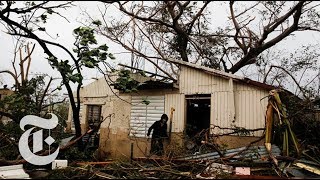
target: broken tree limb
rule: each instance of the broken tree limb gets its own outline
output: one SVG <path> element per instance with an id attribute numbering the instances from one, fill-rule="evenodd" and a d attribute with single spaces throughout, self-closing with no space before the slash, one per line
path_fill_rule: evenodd
<path id="1" fill-rule="evenodd" d="M 214 160 L 188 160 L 180 159 L 164 158 L 156 158 L 140 157 L 134 157 L 133 160 L 138 161 L 151 161 L 149 162 L 156 161 L 166 161 L 174 163 L 184 163 L 189 162 L 194 163 L 205 162 L 203 161 L 207 162 L 207 161 L 209 162 Z"/>
<path id="2" fill-rule="evenodd" d="M 23 164 L 27 163 L 27 161 L 25 159 L 15 160 L 10 161 L 6 160 L 0 159 L 0 166 L 12 165 Z M 93 130 L 90 130 L 86 132 L 79 137 L 68 143 L 66 145 L 59 148 L 59 151 L 63 151 L 69 148 L 77 142 L 82 139 L 82 137 L 88 133 L 89 133 Z M 52 153 L 57 149 L 55 148 L 54 148 L 49 151 L 50 150 L 47 150 L 39 154 L 36 154 L 40 156 L 45 156 Z"/>
<path id="3" fill-rule="evenodd" d="M 272 103 L 273 103 L 272 98 L 269 97 L 268 100 L 268 102 L 266 114 L 266 124 L 265 141 L 265 145 L 266 149 L 268 152 L 270 158 L 275 165 L 278 166 L 278 160 L 273 156 L 271 146 L 272 131 L 273 121 L 273 112 L 274 114 L 273 107 L 274 107 Z M 269 96 L 271 96 L 274 94 L 271 92 L 270 91 Z"/>
<path id="4" fill-rule="evenodd" d="M 268 93 L 270 94 L 269 99 L 271 100 L 269 104 L 272 104 L 278 115 L 280 122 L 281 122 L 285 125 L 285 129 L 283 133 L 283 154 L 286 156 L 290 155 L 289 154 L 289 139 L 290 137 L 292 143 L 293 143 L 295 150 L 298 156 L 300 156 L 301 152 L 300 149 L 300 145 L 297 139 L 295 134 L 292 130 L 291 127 L 287 114 L 286 107 L 281 101 L 279 93 L 277 93 L 281 90 L 272 90 Z"/>
<path id="5" fill-rule="evenodd" d="M 275 156 L 276 159 L 279 160 L 293 162 L 297 160 L 298 159 L 287 156 Z"/>
<path id="6" fill-rule="evenodd" d="M 249 149 L 249 147 L 255 143 L 259 142 L 260 141 L 264 138 L 264 135 L 262 136 L 258 139 L 249 143 L 245 148 L 245 149 L 242 150 L 232 155 L 225 157 L 221 158 L 221 160 L 228 160 L 236 156 Z"/>
<path id="7" fill-rule="evenodd" d="M 273 117 L 273 107 L 271 103 L 272 103 L 270 98 L 268 101 L 266 116 L 266 125 L 265 142 L 265 146 L 268 152 L 270 153 L 271 151 L 271 141 L 272 133 Z"/>
<path id="8" fill-rule="evenodd" d="M 185 177 L 188 178 L 190 178 L 190 175 L 188 175 L 184 172 L 175 172 L 172 170 L 163 169 L 159 168 L 149 168 L 147 169 L 142 169 L 138 171 L 141 172 L 147 172 L 152 171 L 150 172 L 158 171 L 172 174 Z"/>
<path id="9" fill-rule="evenodd" d="M 114 163 L 113 161 L 109 161 L 105 162 L 78 162 L 75 164 L 83 166 L 86 165 L 106 165 Z"/>
<path id="10" fill-rule="evenodd" d="M 100 121 L 98 125 L 94 127 L 94 128 L 87 131 L 86 134 L 85 133 L 82 137 L 87 134 L 93 135 L 91 134 L 97 133 L 100 128 L 101 124 L 108 118 L 111 118 L 114 113 L 112 113 L 110 114 L 104 118 L 102 118 L 104 119 Z M 85 142 L 83 144 L 84 147 L 87 146 L 87 145 L 89 141 Z"/>
<path id="11" fill-rule="evenodd" d="M 97 171 L 96 170 L 95 175 L 101 178 L 108 179 L 118 179 L 116 177 L 102 172 L 101 171 Z"/>
<path id="12" fill-rule="evenodd" d="M 224 156 L 218 148 L 217 145 L 206 141 L 201 141 L 202 144 L 210 145 L 209 146 L 214 148 L 214 150 L 218 153 L 220 157 L 224 157 Z"/>
<path id="13" fill-rule="evenodd" d="M 210 134 L 210 137 L 216 137 L 230 135 L 234 134 L 238 134 L 241 130 L 242 129 L 246 131 L 247 132 L 251 132 L 262 131 L 266 129 L 264 128 L 248 129 L 240 128 L 240 131 L 239 128 L 234 128 L 222 127 L 215 125 L 209 129 L 213 132 L 214 129 L 217 128 L 223 130 L 232 130 L 233 132 L 218 134 Z"/>

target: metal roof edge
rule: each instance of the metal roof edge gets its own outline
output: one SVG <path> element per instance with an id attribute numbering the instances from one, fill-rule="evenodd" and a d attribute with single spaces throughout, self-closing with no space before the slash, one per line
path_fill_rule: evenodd
<path id="1" fill-rule="evenodd" d="M 277 89 L 279 88 L 265 83 L 264 83 L 247 78 L 235 75 L 230 73 L 226 73 L 226 72 L 210 68 L 192 63 L 174 59 L 170 58 L 169 60 L 168 58 L 168 62 L 172 62 L 173 63 L 190 67 L 197 69 L 204 70 L 204 72 L 226 78 L 231 78 L 239 81 L 245 83 L 268 90 Z"/>
<path id="2" fill-rule="evenodd" d="M 199 69 L 213 73 L 215 73 L 215 74 L 231 78 L 242 80 L 244 79 L 243 77 L 239 76 L 233 74 L 218 70 L 210 68 L 203 66 L 188 62 L 183 61 L 170 58 L 166 60 L 169 62 L 172 62 L 173 63 L 182 65 L 192 67 L 198 69 Z"/>

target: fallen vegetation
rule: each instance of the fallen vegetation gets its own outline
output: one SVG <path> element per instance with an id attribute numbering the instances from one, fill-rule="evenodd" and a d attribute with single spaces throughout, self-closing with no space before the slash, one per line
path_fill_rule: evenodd
<path id="1" fill-rule="evenodd" d="M 73 139 L 60 148 L 61 152 L 58 159 L 68 159 L 68 167 L 52 170 L 49 165 L 40 168 L 27 163 L 17 154 L 13 154 L 9 152 L 18 152 L 17 145 L 17 138 L 20 132 L 18 127 L 11 123 L 0 126 L 1 130 L 0 138 L 1 138 L 0 150 L 1 156 L 0 165 L 24 164 L 24 168 L 31 178 L 40 179 L 89 179 L 93 178 L 102 179 L 203 179 L 211 178 L 222 179 L 257 178 L 289 178 L 293 177 L 304 178 L 320 178 L 320 165 L 319 157 L 314 155 L 320 153 L 319 150 L 318 142 L 309 140 L 302 141 L 300 131 L 297 131 L 297 127 L 292 126 L 292 119 L 300 116 L 290 116 L 294 108 L 286 107 L 287 97 L 285 96 L 283 104 L 277 91 L 271 91 L 266 116 L 266 130 L 263 136 L 241 148 L 229 149 L 215 142 L 215 138 L 224 134 L 210 134 L 209 129 L 203 131 L 191 138 L 185 138 L 186 143 L 184 148 L 171 142 L 166 148 L 166 152 L 164 156 L 139 157 L 129 158 L 125 160 L 105 160 L 98 158 L 97 149 L 87 149 L 83 151 L 74 146 L 81 138 L 92 131 L 96 131 L 97 129 L 89 130 L 78 138 Z M 234 127 L 229 129 L 233 131 L 226 134 L 248 134 L 261 129 L 251 130 Z M 265 146 L 258 146 L 254 144 L 264 139 Z M 59 137 L 67 137 L 72 134 L 62 133 Z M 317 131 L 311 124 L 307 130 Z M 39 153 L 43 155 L 49 153 L 49 151 L 44 151 Z"/>

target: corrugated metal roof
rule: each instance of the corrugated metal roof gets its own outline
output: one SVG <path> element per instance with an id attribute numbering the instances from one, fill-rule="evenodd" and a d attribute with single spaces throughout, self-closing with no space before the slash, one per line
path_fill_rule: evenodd
<path id="1" fill-rule="evenodd" d="M 29 175 L 24 171 L 22 163 L 18 165 L 4 166 L 0 167 L 0 179 L 30 179 Z"/>
<path id="2" fill-rule="evenodd" d="M 278 88 L 267 84 L 252 80 L 251 79 L 239 76 L 229 73 L 210 68 L 192 63 L 174 59 L 168 59 L 168 61 L 173 63 L 190 67 L 201 70 L 204 72 L 218 76 L 226 78 L 232 78 L 241 82 L 255 86 L 265 89 L 270 90 Z"/>

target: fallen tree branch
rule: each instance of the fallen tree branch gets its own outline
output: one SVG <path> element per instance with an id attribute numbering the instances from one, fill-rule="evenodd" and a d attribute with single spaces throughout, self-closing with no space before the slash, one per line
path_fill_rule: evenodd
<path id="1" fill-rule="evenodd" d="M 262 136 L 258 139 L 249 143 L 246 147 L 246 148 L 232 155 L 225 157 L 219 159 L 221 160 L 228 160 L 236 156 L 249 149 L 249 147 L 255 143 L 256 143 L 262 140 L 265 136 L 264 134 L 263 136 Z"/>
<path id="2" fill-rule="evenodd" d="M 138 171 L 140 172 L 144 172 L 149 171 L 153 172 L 154 171 L 158 171 L 162 172 L 169 173 L 176 175 L 185 177 L 190 178 L 190 176 L 182 173 L 181 171 L 181 173 L 177 172 L 173 172 L 171 169 L 171 171 L 169 170 L 157 168 L 150 168 L 146 169 L 142 169 Z"/>
<path id="3" fill-rule="evenodd" d="M 117 177 L 104 173 L 100 171 L 95 171 L 95 175 L 101 178 L 108 179 L 117 179 Z"/>
<path id="4" fill-rule="evenodd" d="M 7 161 L 9 160 L 0 159 L 0 166 L 12 165 L 23 164 L 27 163 L 28 162 L 24 159 L 18 160 Z M 94 130 L 90 129 L 92 130 L 89 130 L 83 134 L 79 137 L 68 143 L 66 145 L 59 148 L 59 151 L 63 151 L 71 147 L 72 146 L 81 139 L 82 139 L 82 137 L 88 133 L 89 133 Z M 57 149 L 55 148 L 54 148 L 49 151 L 50 150 L 47 150 L 37 155 L 41 156 L 45 156 L 52 153 Z"/>
<path id="5" fill-rule="evenodd" d="M 224 157 L 224 156 L 221 152 L 216 145 L 216 144 L 211 143 L 206 141 L 201 141 L 202 144 L 209 145 L 209 146 L 214 148 L 214 150 L 218 153 L 220 157 Z"/>

